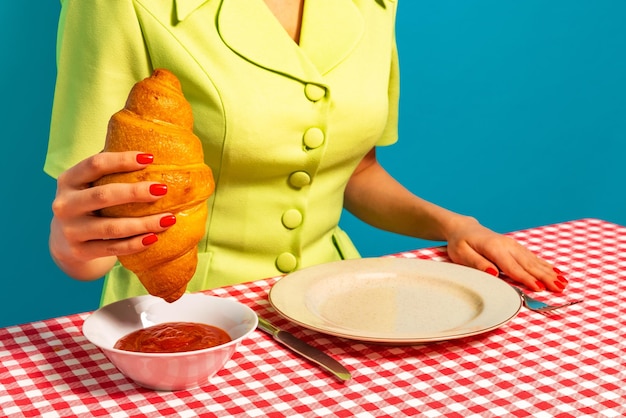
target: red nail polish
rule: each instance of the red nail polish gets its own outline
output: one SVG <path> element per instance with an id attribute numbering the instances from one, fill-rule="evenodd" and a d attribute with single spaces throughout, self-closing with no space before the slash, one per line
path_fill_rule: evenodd
<path id="1" fill-rule="evenodd" d="M 160 219 L 160 226 L 166 228 L 164 227 L 169 227 L 175 224 L 176 222 L 176 217 L 173 215 L 169 215 L 171 216 L 165 216 Z"/>
<path id="2" fill-rule="evenodd" d="M 497 277 L 499 273 L 498 272 L 497 270 L 491 267 L 488 268 L 484 271 L 489 274 Z"/>
<path id="3" fill-rule="evenodd" d="M 565 277 L 561 276 L 557 276 L 557 280 L 558 280 L 563 283 L 566 284 L 568 283 L 568 281 Z"/>
<path id="4" fill-rule="evenodd" d="M 545 286 L 542 282 L 538 281 L 537 282 L 536 280 L 535 285 L 541 289 L 539 290 L 545 290 Z"/>
<path id="5" fill-rule="evenodd" d="M 142 243 L 144 246 L 148 246 L 153 244 L 158 241 L 158 238 L 156 234 L 150 234 L 148 235 L 142 239 Z"/>
<path id="6" fill-rule="evenodd" d="M 566 286 L 562 283 L 557 281 L 554 284 L 561 290 L 563 290 L 565 287 Z"/>
<path id="7" fill-rule="evenodd" d="M 137 154 L 136 159 L 137 162 L 141 164 L 149 164 L 153 163 L 154 157 L 152 154 Z"/>
<path id="8" fill-rule="evenodd" d="M 167 192 L 167 185 L 163 184 L 152 184 L 150 187 L 150 193 L 155 196 L 162 196 L 166 194 Z"/>

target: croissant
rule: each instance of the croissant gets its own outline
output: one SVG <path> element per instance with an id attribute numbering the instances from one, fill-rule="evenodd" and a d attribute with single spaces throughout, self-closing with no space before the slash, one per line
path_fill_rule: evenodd
<path id="1" fill-rule="evenodd" d="M 197 245 L 204 233 L 208 209 L 206 201 L 213 192 L 215 187 L 212 171 L 205 163 L 201 141 L 193 132 L 193 117 L 191 107 L 183 95 L 180 82 L 176 76 L 167 70 L 157 68 L 151 76 L 135 84 L 131 90 L 124 108 L 112 116 L 109 122 L 104 150 L 110 152 L 131 151 L 143 151 L 153 154 L 154 162 L 142 170 L 103 176 L 95 185 L 145 181 L 167 184 L 167 194 L 155 202 L 123 204 L 102 209 L 99 215 L 110 217 L 138 217 L 171 211 L 177 218 L 177 223 L 159 235 L 159 240 L 142 252 L 118 257 L 121 264 L 135 273 L 148 292 L 169 302 L 173 302 L 182 296 L 197 267 Z"/>

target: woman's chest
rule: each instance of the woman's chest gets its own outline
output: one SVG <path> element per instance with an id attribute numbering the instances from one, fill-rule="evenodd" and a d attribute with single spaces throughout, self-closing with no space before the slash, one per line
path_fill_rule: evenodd
<path id="1" fill-rule="evenodd" d="M 197 133 L 205 143 L 205 153 L 209 162 L 218 171 L 226 164 L 249 166 L 264 160 L 277 167 L 307 160 L 314 153 L 320 164 L 334 165 L 358 159 L 374 145 L 386 123 L 389 75 L 393 42 L 394 9 L 381 7 L 372 1 L 358 9 L 351 0 L 317 0 L 308 2 L 303 14 L 301 43 L 297 46 L 262 1 L 231 0 L 222 2 L 208 2 L 182 22 L 168 28 L 152 14 L 141 17 L 149 52 L 154 66 L 169 68 L 181 78 L 186 96 L 193 106 Z M 249 3 L 250 9 L 240 8 L 245 3 Z"/>

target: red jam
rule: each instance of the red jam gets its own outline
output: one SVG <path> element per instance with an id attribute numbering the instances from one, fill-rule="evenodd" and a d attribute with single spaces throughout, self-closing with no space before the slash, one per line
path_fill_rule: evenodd
<path id="1" fill-rule="evenodd" d="M 216 346 L 231 341 L 230 336 L 223 330 L 217 327 L 199 323 L 187 322 L 168 322 L 137 330 L 119 339 L 115 344 L 114 348 L 122 350 L 147 353 L 172 353 L 199 350 Z"/>

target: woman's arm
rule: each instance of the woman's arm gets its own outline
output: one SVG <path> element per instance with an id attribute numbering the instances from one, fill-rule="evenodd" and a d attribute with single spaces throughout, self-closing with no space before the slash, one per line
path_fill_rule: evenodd
<path id="1" fill-rule="evenodd" d="M 345 208 L 362 220 L 378 228 L 392 232 L 424 239 L 439 241 L 447 241 L 449 257 L 455 262 L 495 274 L 500 270 L 510 277 L 534 290 L 547 289 L 558 292 L 563 290 L 567 282 L 552 265 L 541 259 L 511 238 L 494 232 L 483 226 L 474 218 L 455 213 L 415 196 L 398 182 L 378 163 L 374 148 L 363 159 L 357 167 L 348 184 L 345 193 Z"/>

